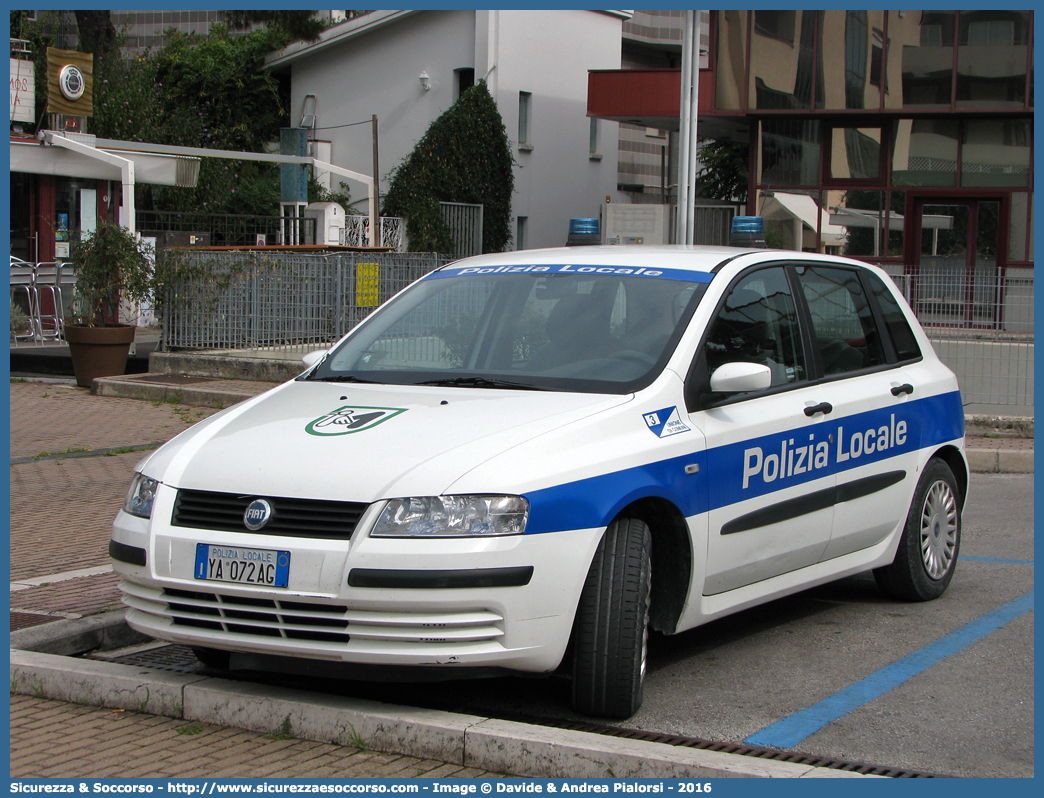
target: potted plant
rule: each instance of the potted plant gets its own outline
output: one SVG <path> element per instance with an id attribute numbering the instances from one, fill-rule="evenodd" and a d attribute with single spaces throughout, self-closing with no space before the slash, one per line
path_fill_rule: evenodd
<path id="1" fill-rule="evenodd" d="M 114 222 L 101 222 L 93 233 L 81 236 L 73 247 L 72 260 L 76 273 L 75 306 L 76 312 L 72 322 L 65 324 L 65 336 L 69 345 L 77 384 L 83 387 L 90 387 L 94 378 L 124 374 L 135 326 L 118 323 L 120 301 L 139 303 L 152 296 L 154 265 L 151 246 Z"/>

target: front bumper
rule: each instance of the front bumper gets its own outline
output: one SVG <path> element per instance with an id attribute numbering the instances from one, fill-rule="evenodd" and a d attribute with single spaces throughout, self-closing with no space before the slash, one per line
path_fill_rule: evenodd
<path id="1" fill-rule="evenodd" d="M 529 672 L 550 672 L 558 666 L 567 646 L 581 589 L 602 530 L 596 529 L 484 539 L 392 539 L 368 537 L 380 507 L 370 507 L 350 540 L 319 540 L 176 527 L 119 512 L 113 527 L 114 570 L 120 574 L 128 625 L 153 637 L 193 646 L 369 665 L 436 667 L 490 667 Z M 292 552 L 288 588 L 252 586 L 195 579 L 195 548 L 198 543 Z M 158 497 L 153 519 L 170 517 L 166 497 Z M 143 550 L 145 565 L 126 562 L 130 550 Z"/>

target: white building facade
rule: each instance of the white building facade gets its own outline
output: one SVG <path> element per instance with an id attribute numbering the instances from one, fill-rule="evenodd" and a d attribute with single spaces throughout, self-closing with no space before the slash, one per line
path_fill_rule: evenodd
<path id="1" fill-rule="evenodd" d="M 314 113 L 314 132 L 319 158 L 365 175 L 373 172 L 371 116 L 377 115 L 380 191 L 386 194 L 389 174 L 413 149 L 433 121 L 455 102 L 462 89 L 484 78 L 504 120 L 516 164 L 512 230 L 515 249 L 564 245 L 570 217 L 599 217 L 600 203 L 625 199 L 617 190 L 618 123 L 602 121 L 593 124 L 587 116 L 588 70 L 621 68 L 621 25 L 631 12 L 564 10 L 457 10 L 449 11 L 376 11 L 333 26 L 315 43 L 298 42 L 269 59 L 272 69 L 289 71 L 291 79 L 291 119 L 297 125 L 305 114 Z M 354 210 L 367 211 L 367 204 L 359 186 L 351 185 Z"/>

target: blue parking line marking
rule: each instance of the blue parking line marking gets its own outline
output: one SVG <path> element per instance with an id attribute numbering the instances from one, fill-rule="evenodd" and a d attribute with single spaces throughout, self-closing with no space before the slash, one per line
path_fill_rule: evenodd
<path id="1" fill-rule="evenodd" d="M 1033 589 L 1025 594 L 981 616 L 975 620 L 821 701 L 765 728 L 744 740 L 746 744 L 778 748 L 792 748 L 830 723 L 861 707 L 943 660 L 969 646 L 1018 617 L 1033 610 Z"/>
<path id="2" fill-rule="evenodd" d="M 986 557 L 966 556 L 962 554 L 960 559 L 964 561 L 970 561 L 985 562 L 1007 564 L 1018 564 L 1033 565 L 1034 561 L 1028 560 L 1011 559 Z"/>

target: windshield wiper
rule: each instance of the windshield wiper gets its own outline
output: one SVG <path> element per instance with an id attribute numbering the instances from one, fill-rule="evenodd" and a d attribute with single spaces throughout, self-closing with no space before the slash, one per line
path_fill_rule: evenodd
<path id="1" fill-rule="evenodd" d="M 333 375 L 321 377 L 313 376 L 306 378 L 311 381 L 336 382 L 375 384 L 381 384 L 379 381 L 361 378 L 348 374 L 343 375 Z"/>
<path id="2" fill-rule="evenodd" d="M 468 377 L 461 377 L 440 379 L 418 382 L 417 385 L 457 387 L 467 387 L 526 390 L 545 390 L 537 386 L 499 379 L 492 379 L 478 376 Z"/>

